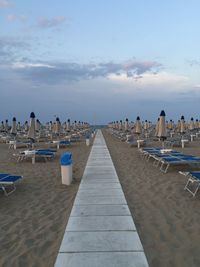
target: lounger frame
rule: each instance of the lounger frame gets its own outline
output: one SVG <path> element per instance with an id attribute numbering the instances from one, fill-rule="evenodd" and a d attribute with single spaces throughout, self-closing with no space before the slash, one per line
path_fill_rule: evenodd
<path id="1" fill-rule="evenodd" d="M 3 190 L 4 194 L 7 196 L 8 196 L 13 193 L 16 189 L 16 187 L 15 182 L 11 181 L 4 181 L 0 179 L 0 189 Z M 3 179 L 7 178 L 13 175 L 8 175 L 2 178 Z M 21 175 L 19 179 L 21 179 L 24 177 L 22 176 Z M 6 189 L 9 188 L 9 190 Z"/>

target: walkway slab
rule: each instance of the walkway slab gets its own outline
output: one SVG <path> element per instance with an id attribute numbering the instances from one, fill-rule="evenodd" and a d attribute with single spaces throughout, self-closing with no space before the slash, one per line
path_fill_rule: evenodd
<path id="1" fill-rule="evenodd" d="M 85 216 L 126 216 L 131 215 L 129 209 L 127 205 L 111 205 L 105 204 L 107 205 L 74 205 L 72 210 L 70 218 L 74 216 L 82 217 Z"/>
<path id="2" fill-rule="evenodd" d="M 92 197 L 89 196 L 85 197 L 76 197 L 74 204 L 77 205 L 96 204 L 100 204 L 117 205 L 121 204 L 122 205 L 127 204 L 124 196 L 116 197 L 106 197 L 108 196 L 102 197 L 97 197 L 99 196 Z"/>
<path id="3" fill-rule="evenodd" d="M 84 217 L 80 216 L 82 217 L 71 217 L 69 218 L 67 231 L 118 231 L 135 231 L 136 229 L 133 221 L 131 216 L 90 216 Z"/>
<path id="4" fill-rule="evenodd" d="M 116 189 L 120 188 L 121 190 L 121 186 L 119 182 L 111 182 L 104 184 L 106 183 L 102 183 L 98 182 L 100 183 L 92 183 L 86 184 L 82 183 L 79 187 L 79 189 L 87 188 L 88 189 L 93 189 L 95 188 L 100 190 L 109 189 Z"/>
<path id="5" fill-rule="evenodd" d="M 80 189 L 78 193 L 77 194 L 78 198 L 80 196 L 109 196 L 113 197 L 120 196 L 124 195 L 121 189 L 108 189 L 106 188 L 105 190 L 101 190 L 94 188 L 96 189 L 89 189 L 85 188 L 87 189 Z"/>
<path id="6" fill-rule="evenodd" d="M 110 267 L 146 267 L 149 265 L 148 264 L 145 257 L 143 252 L 99 252 L 87 253 L 83 252 L 85 253 L 60 253 L 59 258 L 58 256 L 56 267 L 61 266 L 86 267 L 103 267 L 101 266 Z"/>
<path id="7" fill-rule="evenodd" d="M 110 231 L 106 232 L 102 231 L 103 232 L 65 232 L 62 244 L 61 243 L 60 251 L 61 253 L 68 252 L 89 252 L 118 251 L 144 251 L 138 235 L 136 231 L 131 233 L 126 231 Z"/>
<path id="8" fill-rule="evenodd" d="M 118 177 L 101 131 L 99 130 L 96 135 L 88 160 L 78 192 L 76 196 L 60 248 L 55 265 L 55 267 L 110 267 L 148 267 L 148 265 L 144 251 L 123 192 Z"/>

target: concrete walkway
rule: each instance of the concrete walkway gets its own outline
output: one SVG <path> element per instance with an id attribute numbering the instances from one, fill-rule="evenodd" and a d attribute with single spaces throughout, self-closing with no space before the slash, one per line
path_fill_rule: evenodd
<path id="1" fill-rule="evenodd" d="M 55 265 L 55 267 L 149 267 L 137 232 L 125 198 L 111 158 L 103 136 L 100 130 L 98 130 L 94 142 L 84 173 L 74 204 L 64 235 Z"/>

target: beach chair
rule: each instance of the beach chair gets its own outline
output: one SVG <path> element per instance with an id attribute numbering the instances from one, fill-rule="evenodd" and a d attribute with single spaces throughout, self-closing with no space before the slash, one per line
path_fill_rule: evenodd
<path id="1" fill-rule="evenodd" d="M 183 172 L 179 171 L 179 173 L 187 177 L 188 177 L 187 183 L 186 184 L 184 188 L 184 190 L 186 190 L 192 194 L 194 198 L 200 186 L 200 171 Z"/>
<path id="2" fill-rule="evenodd" d="M 167 173 L 168 170 L 171 165 L 196 165 L 200 164 L 200 158 L 198 157 L 187 155 L 181 155 L 180 158 L 177 154 L 177 156 L 162 158 L 161 163 L 161 165 L 160 169 L 162 172 Z"/>
<path id="3" fill-rule="evenodd" d="M 3 190 L 4 194 L 7 196 L 14 192 L 16 189 L 15 183 L 23 178 L 23 176 L 15 176 L 13 175 L 0 173 L 0 189 Z"/>
<path id="4" fill-rule="evenodd" d="M 32 146 L 32 142 L 30 141 L 22 141 L 24 142 L 20 141 L 12 140 L 8 142 L 9 146 L 8 148 L 11 149 L 16 149 L 20 147 L 20 148 L 24 147 L 31 148 Z"/>
<path id="5" fill-rule="evenodd" d="M 162 159 L 169 162 L 169 161 L 171 162 L 176 161 L 174 160 L 178 158 L 178 161 L 180 157 L 185 157 L 185 155 L 180 153 L 180 152 L 175 151 L 171 150 L 170 152 L 167 152 L 166 149 L 164 149 L 159 152 L 155 153 L 149 155 L 149 158 L 153 158 L 154 160 L 153 165 L 157 167 L 158 167 L 161 162 L 162 164 Z"/>
<path id="6" fill-rule="evenodd" d="M 55 156 L 56 150 L 50 149 L 39 149 L 35 150 L 28 150 L 22 151 L 17 154 L 13 154 L 13 156 L 17 157 L 17 162 L 20 162 L 26 159 L 31 158 L 32 160 L 32 164 L 35 164 L 35 159 L 38 158 L 44 158 L 46 162 L 48 160 L 46 159 L 51 159 Z"/>
<path id="7" fill-rule="evenodd" d="M 55 146 L 58 148 L 56 149 L 60 149 L 61 145 L 63 148 L 63 146 L 67 146 L 71 145 L 71 139 L 70 141 L 68 140 L 53 140 L 55 141 L 51 141 L 47 143 L 48 145 Z"/>

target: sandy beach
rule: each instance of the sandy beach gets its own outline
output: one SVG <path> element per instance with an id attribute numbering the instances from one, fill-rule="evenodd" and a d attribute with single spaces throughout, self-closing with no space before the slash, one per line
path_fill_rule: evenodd
<path id="1" fill-rule="evenodd" d="M 4 144 L 0 144 L 0 166 L 1 172 L 19 175 L 23 175 L 24 179 L 17 184 L 17 189 L 14 193 L 7 197 L 1 192 L 0 197 L 0 219 L 1 223 L 0 232 L 0 266 L 4 267 L 31 266 L 40 267 L 53 266 L 61 243 L 66 225 L 73 203 L 87 160 L 89 153 L 91 147 L 87 147 L 84 142 L 73 143 L 69 148 L 61 149 L 57 153 L 56 158 L 51 161 L 46 162 L 42 161 L 32 165 L 30 161 L 25 161 L 20 163 L 16 163 L 16 159 L 12 156 L 15 151 L 8 149 L 8 145 Z M 68 151 L 72 152 L 73 158 L 73 182 L 71 186 L 67 187 L 61 184 L 60 164 L 59 160 L 61 155 L 64 151 Z M 44 147 L 44 144 L 40 143 L 38 147 Z"/>
<path id="2" fill-rule="evenodd" d="M 87 160 L 90 150 L 83 142 L 79 142 L 66 149 L 59 150 L 55 159 L 49 162 L 39 161 L 33 166 L 29 160 L 18 164 L 13 156 L 14 150 L 9 150 L 7 144 L 0 144 L 0 161 L 1 171 L 24 176 L 23 180 L 17 184 L 17 191 L 8 197 L 0 193 L 0 217 L 1 221 L 0 236 L 0 266 L 5 267 L 16 266 L 44 266 L 53 267 L 66 225 Z M 138 149 L 118 140 L 103 130 L 104 136 L 123 189 L 126 198 L 144 248 L 150 267 L 200 267 L 200 245 L 199 241 L 200 229 L 199 223 L 200 217 L 200 207 L 199 194 L 194 198 L 183 189 L 187 179 L 178 173 L 179 168 L 171 168 L 167 174 L 162 173 L 150 162 L 142 161 Z M 71 151 L 73 155 L 73 174 L 74 180 L 72 185 L 68 187 L 61 185 L 60 167 L 59 158 L 64 151 Z M 177 150 L 188 154 L 199 155 L 200 141 L 191 143 L 185 149 L 177 148 Z M 45 146 L 41 143 L 39 147 Z"/>
<path id="3" fill-rule="evenodd" d="M 166 175 L 153 166 L 152 162 L 147 162 L 142 160 L 136 148 L 118 140 L 113 137 L 104 130 L 104 135 L 124 192 L 131 212 L 142 242 L 150 267 L 196 267 L 200 266 L 200 244 L 199 240 L 200 232 L 200 197 L 198 193 L 195 199 L 187 192 L 183 190 L 186 182 L 186 178 L 178 173 L 179 168 L 171 168 Z M 178 151 L 183 151 L 188 154 L 199 155 L 200 142 L 192 142 L 185 149 L 177 148 Z M 188 167 L 184 169 L 181 166 L 181 170 L 188 170 Z"/>

